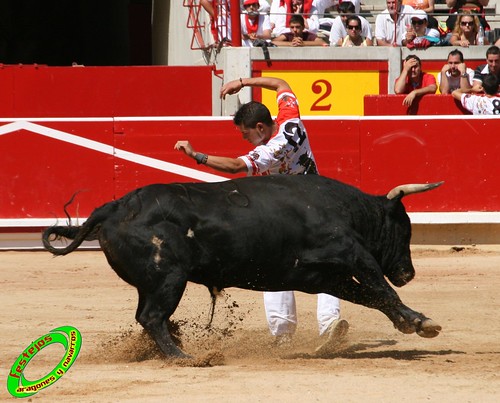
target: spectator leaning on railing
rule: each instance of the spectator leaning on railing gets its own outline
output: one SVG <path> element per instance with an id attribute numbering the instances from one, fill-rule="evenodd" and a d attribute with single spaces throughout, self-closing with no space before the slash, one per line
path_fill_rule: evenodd
<path id="1" fill-rule="evenodd" d="M 270 14 L 271 26 L 273 35 L 277 36 L 281 34 L 289 31 L 289 25 L 290 19 L 293 14 L 299 14 L 304 17 L 305 27 L 310 33 L 317 33 L 319 26 L 318 12 L 316 8 L 313 4 L 313 0 L 272 0 Z"/>
<path id="2" fill-rule="evenodd" d="M 422 72 L 421 65 L 421 61 L 419 57 L 415 55 L 408 55 L 403 62 L 403 68 L 400 76 L 395 80 L 394 91 L 397 94 L 408 94 L 403 101 L 403 105 L 410 107 L 415 99 L 415 98 L 420 97 L 426 94 L 434 94 L 437 89 L 436 80 L 432 74 Z"/>
<path id="3" fill-rule="evenodd" d="M 407 27 L 411 25 L 411 16 L 415 10 L 410 6 L 405 6 L 401 4 L 401 0 L 386 0 L 387 8 L 376 17 L 375 26 L 375 35 L 378 46 L 401 46 L 403 40 L 406 36 Z"/>
<path id="4" fill-rule="evenodd" d="M 461 81 L 463 80 L 469 84 L 467 88 L 471 88 L 475 71 L 466 67 L 464 63 L 464 58 L 462 52 L 456 49 L 448 53 L 447 63 L 442 68 L 438 78 L 439 89 L 441 94 L 450 94 L 455 90 L 461 87 Z"/>
<path id="5" fill-rule="evenodd" d="M 305 30 L 304 19 L 300 14 L 295 14 L 291 16 L 289 24 L 290 32 L 285 32 L 276 37 L 272 42 L 276 46 L 300 47 L 307 46 L 327 46 L 326 42 L 324 41 L 315 34 Z"/>

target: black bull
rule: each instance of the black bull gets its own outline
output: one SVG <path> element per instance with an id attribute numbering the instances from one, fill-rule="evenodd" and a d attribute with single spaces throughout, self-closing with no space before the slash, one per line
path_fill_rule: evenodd
<path id="1" fill-rule="evenodd" d="M 237 179 L 218 183 L 155 184 L 134 190 L 118 200 L 107 203 L 96 209 L 82 226 L 53 226 L 43 233 L 43 246 L 54 255 L 65 255 L 75 250 L 86 239 L 97 239 L 110 265 L 123 280 L 137 288 L 139 297 L 136 319 L 148 331 L 165 355 L 184 356 L 183 352 L 175 345 L 167 328 L 168 320 L 177 307 L 188 281 L 206 285 L 212 294 L 227 287 L 234 287 L 262 291 L 295 290 L 313 294 L 327 293 L 351 302 L 381 310 L 403 334 L 416 332 L 423 337 L 436 337 L 441 329 L 435 322 L 405 306 L 384 277 L 397 286 L 403 286 L 413 278 L 415 273 L 410 256 L 411 225 L 401 200 L 404 195 L 431 189 L 441 184 L 399 186 L 385 196 L 371 196 L 340 182 L 316 175 L 292 176 L 280 175 L 266 177 Z M 66 248 L 54 248 L 50 242 L 53 236 L 74 239 Z"/>

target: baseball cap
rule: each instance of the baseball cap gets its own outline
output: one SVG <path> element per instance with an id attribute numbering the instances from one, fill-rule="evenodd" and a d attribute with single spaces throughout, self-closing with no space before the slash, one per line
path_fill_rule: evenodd
<path id="1" fill-rule="evenodd" d="M 259 0 L 244 0 L 243 5 L 245 6 L 253 4 L 259 4 Z"/>
<path id="2" fill-rule="evenodd" d="M 411 17 L 412 19 L 415 18 L 421 20 L 428 20 L 428 18 L 426 12 L 422 10 L 415 10 L 411 13 Z"/>

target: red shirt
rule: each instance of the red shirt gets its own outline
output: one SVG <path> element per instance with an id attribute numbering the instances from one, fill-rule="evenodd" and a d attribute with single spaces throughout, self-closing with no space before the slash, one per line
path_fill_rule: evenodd
<path id="1" fill-rule="evenodd" d="M 406 78 L 405 88 L 403 93 L 408 95 L 411 91 L 432 85 L 432 84 L 436 84 L 436 80 L 434 76 L 432 74 L 426 73 L 422 73 L 420 82 L 419 82 L 417 86 L 415 86 L 411 83 L 410 82 L 410 78 L 408 75 Z"/>

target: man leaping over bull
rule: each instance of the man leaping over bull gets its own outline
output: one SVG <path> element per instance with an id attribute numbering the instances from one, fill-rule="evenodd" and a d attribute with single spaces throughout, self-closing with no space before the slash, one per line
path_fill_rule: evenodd
<path id="1" fill-rule="evenodd" d="M 267 77 L 257 77 L 253 78 L 242 78 L 229 82 L 222 86 L 220 94 L 221 98 L 238 93 L 245 86 L 263 88 L 276 91 L 279 111 L 275 122 L 272 118 L 269 109 L 261 103 L 252 101 L 241 106 L 234 116 L 233 122 L 241 131 L 243 139 L 248 141 L 256 147 L 246 155 L 235 158 L 207 155 L 196 151 L 188 141 L 178 141 L 174 148 L 183 152 L 197 162 L 223 172 L 234 173 L 245 172 L 252 176 L 286 174 L 290 175 L 319 174 L 316 165 L 305 128 L 301 120 L 297 99 L 287 82 L 279 78 Z M 264 292 L 264 301 L 267 319 L 271 334 L 276 337 L 276 344 L 281 345 L 290 342 L 297 325 L 296 303 L 293 290 L 281 292 Z M 347 321 L 340 318 L 340 299 L 327 294 L 318 294 L 317 317 L 320 335 L 327 339 L 316 351 L 320 353 L 332 351 L 345 339 L 349 326 Z"/>

